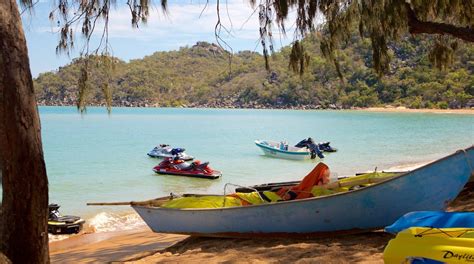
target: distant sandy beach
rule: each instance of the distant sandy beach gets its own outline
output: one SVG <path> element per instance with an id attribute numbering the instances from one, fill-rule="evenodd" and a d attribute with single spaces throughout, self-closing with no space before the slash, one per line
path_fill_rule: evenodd
<path id="1" fill-rule="evenodd" d="M 365 108 L 356 110 L 358 111 L 379 112 L 390 112 L 411 113 L 426 113 L 447 114 L 469 114 L 474 115 L 474 109 L 411 109 L 404 107 L 373 107 L 369 108 Z"/>
<path id="2" fill-rule="evenodd" d="M 50 243 L 51 263 L 101 263 L 108 262 L 131 263 L 201 263 L 293 263 L 383 263 L 383 249 L 393 236 L 380 230 L 362 234 L 322 238 L 300 239 L 242 239 L 202 238 L 179 235 L 154 233 L 147 228 L 143 229 L 111 233 L 86 234 L 77 236 L 65 240 Z M 451 211 L 474 211 L 474 183 L 470 182 L 448 209 Z"/>

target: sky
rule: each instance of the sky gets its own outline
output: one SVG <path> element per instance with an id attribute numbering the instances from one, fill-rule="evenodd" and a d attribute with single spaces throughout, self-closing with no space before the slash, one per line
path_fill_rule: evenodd
<path id="1" fill-rule="evenodd" d="M 168 13 L 163 13 L 158 2 L 155 0 L 146 25 L 140 25 L 138 29 L 131 26 L 131 18 L 129 9 L 123 0 L 118 0 L 115 8 L 111 10 L 109 26 L 109 42 L 111 46 L 112 55 L 125 61 L 142 58 L 157 51 L 164 51 L 177 50 L 181 47 L 194 45 L 199 41 L 204 41 L 216 43 L 214 28 L 217 21 L 216 3 L 211 1 L 206 8 L 206 0 L 182 0 L 168 1 Z M 31 11 L 26 11 L 22 13 L 23 26 L 27 41 L 30 60 L 30 65 L 33 77 L 37 77 L 40 73 L 56 70 L 60 67 L 70 63 L 72 59 L 78 56 L 85 42 L 80 33 L 81 28 L 78 24 L 75 28 L 75 47 L 71 54 L 56 54 L 56 48 L 59 38 L 58 27 L 48 19 L 50 11 L 54 8 L 52 0 L 39 0 Z M 234 53 L 243 50 L 250 50 L 262 53 L 262 48 L 259 42 L 259 30 L 258 13 L 249 4 L 249 0 L 227 0 L 227 2 L 221 0 L 221 22 L 230 30 L 231 34 L 224 32 L 220 35 L 229 45 Z M 279 34 L 278 29 L 274 25 L 274 45 L 276 50 L 289 44 L 292 40 L 292 33 L 285 36 Z M 91 47 L 95 47 L 102 31 L 96 29 L 95 38 L 91 43 Z M 287 32 L 292 32 L 292 25 L 286 25 Z"/>

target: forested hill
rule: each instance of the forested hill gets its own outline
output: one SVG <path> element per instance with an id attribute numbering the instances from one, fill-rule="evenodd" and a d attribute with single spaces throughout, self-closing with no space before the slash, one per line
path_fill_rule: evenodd
<path id="1" fill-rule="evenodd" d="M 429 61 L 427 51 L 430 43 L 411 37 L 391 47 L 393 58 L 390 69 L 380 80 L 370 67 L 372 61 L 369 41 L 359 38 L 355 33 L 352 43 L 348 43 L 339 53 L 338 58 L 345 81 L 341 82 L 336 72 L 334 65 L 323 58 L 319 50 L 319 44 L 315 37 L 305 38 L 304 45 L 310 56 L 309 69 L 301 76 L 292 72 L 288 67 L 290 48 L 285 47 L 270 58 L 271 72 L 266 71 L 263 57 L 255 52 L 245 51 L 234 54 L 230 67 L 228 53 L 213 44 L 200 42 L 191 47 L 182 47 L 179 51 L 157 52 L 142 59 L 132 60 L 127 63 L 120 61 L 116 64 L 111 78 L 112 100 L 114 106 L 158 106 L 284 108 L 344 108 L 377 106 L 381 105 L 404 106 L 411 108 L 451 108 L 470 107 L 474 100 L 474 45 L 460 45 L 453 60 L 452 66 L 443 71 L 433 68 Z M 43 105 L 75 105 L 78 91 L 77 85 L 80 72 L 77 60 L 55 72 L 44 73 L 34 80 L 38 104 Z M 99 72 L 92 69 L 91 88 L 89 100 L 92 105 L 104 104 L 101 88 L 104 78 Z"/>

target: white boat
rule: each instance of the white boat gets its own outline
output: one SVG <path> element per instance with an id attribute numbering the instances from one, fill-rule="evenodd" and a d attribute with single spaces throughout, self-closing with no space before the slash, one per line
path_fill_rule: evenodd
<path id="1" fill-rule="evenodd" d="M 188 155 L 183 151 L 186 149 L 180 148 L 173 148 L 169 145 L 165 144 L 160 144 L 147 153 L 148 156 L 155 158 L 172 158 L 176 156 L 177 156 L 182 160 L 189 161 L 187 160 L 192 160 L 195 158 L 192 156 Z"/>
<path id="2" fill-rule="evenodd" d="M 277 158 L 297 160 L 303 160 L 312 158 L 312 154 L 310 149 L 306 147 L 301 148 L 292 146 L 290 146 L 284 142 L 280 142 L 267 140 L 256 140 L 255 143 L 263 152 L 265 155 Z M 313 153 L 313 159 L 315 156 Z"/>

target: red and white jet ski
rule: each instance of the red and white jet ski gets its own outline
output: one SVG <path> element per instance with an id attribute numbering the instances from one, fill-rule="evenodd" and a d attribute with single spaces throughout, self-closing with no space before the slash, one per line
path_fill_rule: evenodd
<path id="1" fill-rule="evenodd" d="M 183 161 L 184 160 L 173 158 L 165 158 L 161 163 L 153 168 L 153 171 L 159 174 L 163 174 L 172 175 L 192 177 L 208 179 L 216 179 L 223 175 L 220 171 L 214 170 L 208 166 L 209 162 L 202 163 L 197 160 L 191 163 Z"/>

